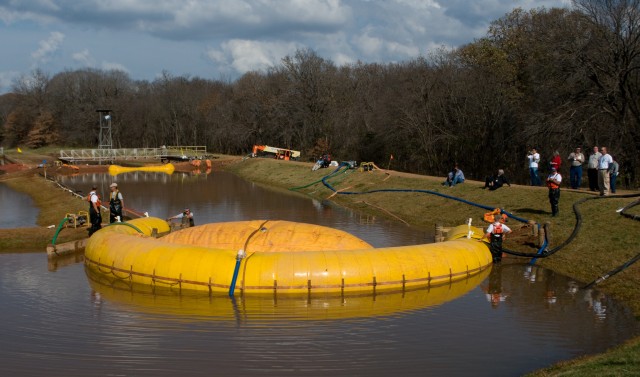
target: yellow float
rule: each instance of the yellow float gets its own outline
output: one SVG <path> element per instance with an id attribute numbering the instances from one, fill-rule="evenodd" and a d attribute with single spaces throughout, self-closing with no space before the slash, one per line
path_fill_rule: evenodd
<path id="1" fill-rule="evenodd" d="M 135 167 L 125 167 L 117 165 L 110 165 L 108 169 L 109 174 L 113 176 L 124 173 L 131 172 L 139 171 L 148 172 L 158 172 L 165 173 L 170 175 L 174 173 L 175 168 L 173 164 L 168 163 L 163 165 L 158 165 Z"/>
<path id="2" fill-rule="evenodd" d="M 156 218 L 143 218 L 106 227 L 97 232 L 88 240 L 85 251 L 85 263 L 89 269 L 134 283 L 214 292 L 245 293 L 326 293 L 365 292 L 408 289 L 446 284 L 477 274 L 492 265 L 492 258 L 487 245 L 478 239 L 483 236 L 481 229 L 464 225 L 451 230 L 445 242 L 410 246 L 374 248 L 362 240 L 343 231 L 315 225 L 273 220 L 247 221 L 207 224 L 178 231 L 159 238 L 151 236 L 169 232 L 169 226 L 164 220 Z"/>

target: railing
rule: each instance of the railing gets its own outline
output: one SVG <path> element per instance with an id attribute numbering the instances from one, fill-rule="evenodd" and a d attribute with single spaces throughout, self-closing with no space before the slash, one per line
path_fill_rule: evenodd
<path id="1" fill-rule="evenodd" d="M 67 162 L 90 161 L 106 162 L 118 160 L 157 159 L 176 159 L 187 160 L 197 158 L 204 158 L 208 156 L 205 146 L 172 146 L 164 147 L 157 148 L 131 148 L 109 149 L 86 149 L 60 150 L 60 154 L 59 159 Z"/>

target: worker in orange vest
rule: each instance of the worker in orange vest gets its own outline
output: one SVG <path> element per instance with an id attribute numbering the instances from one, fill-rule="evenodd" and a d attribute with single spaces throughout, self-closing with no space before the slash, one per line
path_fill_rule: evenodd
<path id="1" fill-rule="evenodd" d="M 494 222 L 488 227 L 486 232 L 485 237 L 490 240 L 490 250 L 493 257 L 493 262 L 496 263 L 501 261 L 502 255 L 502 243 L 504 239 L 506 234 L 511 233 L 511 229 L 507 225 L 502 223 L 500 215 L 494 215 Z"/>
<path id="2" fill-rule="evenodd" d="M 549 190 L 549 199 L 551 206 L 552 216 L 557 216 L 559 212 L 560 187 L 562 181 L 562 177 L 555 167 L 551 167 L 551 172 L 547 178 L 546 183 Z"/>

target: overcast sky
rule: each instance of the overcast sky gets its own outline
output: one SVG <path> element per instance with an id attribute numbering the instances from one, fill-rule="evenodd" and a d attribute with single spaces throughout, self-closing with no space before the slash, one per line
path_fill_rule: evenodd
<path id="1" fill-rule="evenodd" d="M 262 70 L 280 63 L 283 57 L 294 54 L 297 49 L 311 48 L 320 56 L 340 65 L 361 61 L 385 63 L 403 61 L 422 56 L 441 46 L 454 47 L 470 42 L 484 35 L 490 22 L 501 17 L 515 8 L 562 7 L 570 6 L 570 0 L 0 0 L 0 92 L 8 92 L 14 79 L 38 67 L 51 76 L 61 71 L 87 68 L 124 70 L 134 80 L 154 80 L 165 70 L 172 75 L 233 80 L 249 70 Z"/>

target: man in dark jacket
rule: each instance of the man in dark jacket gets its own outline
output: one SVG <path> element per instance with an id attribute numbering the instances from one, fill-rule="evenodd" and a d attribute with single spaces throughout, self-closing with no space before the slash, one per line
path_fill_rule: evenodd
<path id="1" fill-rule="evenodd" d="M 489 188 L 490 191 L 496 190 L 506 184 L 510 187 L 510 184 L 508 180 L 504 174 L 504 170 L 503 169 L 499 169 L 497 175 L 495 176 L 491 176 L 487 177 L 485 181 L 485 186 L 482 188 Z"/>

